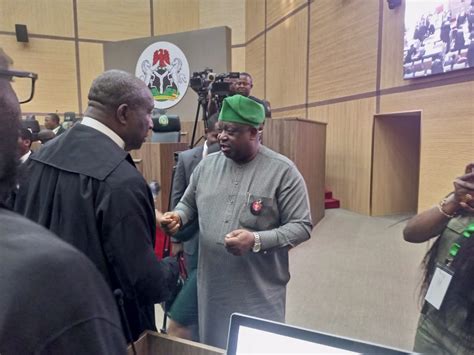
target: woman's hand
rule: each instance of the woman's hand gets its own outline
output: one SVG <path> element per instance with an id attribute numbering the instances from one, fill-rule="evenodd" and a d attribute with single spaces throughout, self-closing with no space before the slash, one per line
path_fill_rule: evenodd
<path id="1" fill-rule="evenodd" d="M 454 180 L 454 192 L 444 199 L 439 205 L 432 208 L 417 215 L 410 220 L 404 230 L 404 239 L 409 242 L 418 243 L 424 242 L 439 235 L 444 229 L 451 218 L 461 211 L 474 214 L 474 161 L 466 166 L 465 173 Z"/>
<path id="2" fill-rule="evenodd" d="M 463 209 L 469 213 L 474 213 L 474 161 L 466 166 L 465 174 L 455 179 L 453 183 L 454 187 L 454 193 L 453 198 L 456 203 Z"/>

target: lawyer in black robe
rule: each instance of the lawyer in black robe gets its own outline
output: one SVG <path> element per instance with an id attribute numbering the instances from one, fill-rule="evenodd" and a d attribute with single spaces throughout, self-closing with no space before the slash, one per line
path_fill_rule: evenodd
<path id="1" fill-rule="evenodd" d="M 10 82 L 15 73 L 8 70 L 12 60 L 0 49 L 0 240 L 0 354 L 118 354 L 126 354 L 126 347 L 119 316 L 111 293 L 96 267 L 84 255 L 43 228 L 21 216 L 6 209 L 5 201 L 17 184 L 16 176 L 18 152 L 18 134 L 20 126 L 20 107 Z"/>
<path id="2" fill-rule="evenodd" d="M 145 329 L 155 330 L 154 317 L 154 303 L 159 303 L 168 297 L 174 281 L 172 270 L 165 264 L 159 264 L 153 252 L 155 229 L 155 217 L 152 195 L 145 181 L 135 167 L 128 153 L 121 149 L 109 138 L 95 129 L 78 124 L 46 145 L 36 154 L 30 157 L 28 164 L 28 181 L 23 183 L 16 201 L 15 209 L 30 219 L 43 225 L 87 255 L 95 264 L 113 290 L 120 288 L 125 296 L 125 309 L 134 340 Z"/>
<path id="3" fill-rule="evenodd" d="M 49 229 L 65 241 L 73 245 L 89 257 L 102 274 L 112 290 L 121 289 L 124 295 L 125 311 L 134 340 L 146 329 L 155 330 L 154 304 L 166 300 L 174 289 L 177 277 L 176 261 L 158 261 L 153 251 L 156 221 L 152 195 L 147 183 L 135 167 L 130 155 L 108 136 L 97 129 L 82 124 L 78 124 L 45 145 L 28 161 L 28 180 L 22 184 L 15 203 L 15 210 Z M 87 110 L 99 118 L 103 115 L 97 110 Z M 137 78 L 125 76 L 127 83 Z M 121 76 L 116 71 L 108 76 Z M 128 138 L 123 134 L 126 147 Z M 111 91 L 121 90 L 112 86 Z M 132 117 L 138 120 L 136 111 Z M 103 120 L 107 124 L 108 117 Z"/>

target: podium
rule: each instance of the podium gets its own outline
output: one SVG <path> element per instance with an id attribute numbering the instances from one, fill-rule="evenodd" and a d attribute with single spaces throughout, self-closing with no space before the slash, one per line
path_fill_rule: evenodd
<path id="1" fill-rule="evenodd" d="M 312 219 L 314 225 L 324 217 L 325 209 L 324 203 L 325 181 L 326 134 L 326 123 L 297 118 L 284 118 L 282 119 L 266 119 L 265 126 L 263 132 L 263 144 L 273 150 L 285 156 L 294 162 L 302 175 L 306 183 L 308 191 L 310 203 Z"/>
<path id="2" fill-rule="evenodd" d="M 172 171 L 174 164 L 174 153 L 180 151 L 186 150 L 188 147 L 186 143 L 151 143 L 147 142 L 138 150 L 131 151 L 131 155 L 138 169 L 142 174 L 147 182 L 156 181 L 161 185 L 161 191 L 155 205 L 156 208 L 161 211 L 168 211 L 169 196 L 171 187 Z"/>
<path id="3" fill-rule="evenodd" d="M 167 354 L 174 355 L 172 354 L 187 355 L 224 355 L 226 350 L 218 348 L 195 342 L 175 337 L 168 335 L 150 331 L 146 331 L 142 335 L 135 343 L 135 347 L 138 355 L 156 355 Z M 127 355 L 134 355 L 130 345 L 127 350 Z"/>

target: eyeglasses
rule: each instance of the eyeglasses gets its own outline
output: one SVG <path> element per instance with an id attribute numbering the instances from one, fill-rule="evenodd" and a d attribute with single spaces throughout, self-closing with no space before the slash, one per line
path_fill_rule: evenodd
<path id="1" fill-rule="evenodd" d="M 33 99 L 35 87 L 35 83 L 38 77 L 36 73 L 22 71 L 8 70 L 4 69 L 0 69 L 0 76 L 8 77 L 8 79 L 13 82 L 13 86 L 18 97 L 20 104 L 27 103 Z"/>

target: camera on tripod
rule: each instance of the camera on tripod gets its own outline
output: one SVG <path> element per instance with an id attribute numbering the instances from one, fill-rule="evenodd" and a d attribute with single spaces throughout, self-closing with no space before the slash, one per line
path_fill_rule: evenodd
<path id="1" fill-rule="evenodd" d="M 213 96 L 217 96 L 223 99 L 224 98 L 233 94 L 232 85 L 232 79 L 239 79 L 240 76 L 240 72 L 230 72 L 228 73 L 224 73 L 217 75 L 211 85 L 211 93 Z"/>
<path id="2" fill-rule="evenodd" d="M 210 84 L 215 80 L 216 75 L 211 68 L 207 68 L 202 71 L 198 72 L 194 72 L 190 80 L 190 87 L 198 94 L 200 98 L 203 97 L 207 97 L 209 89 Z"/>
<path id="3" fill-rule="evenodd" d="M 234 94 L 233 85 L 233 81 L 240 78 L 240 72 L 233 72 L 223 73 L 216 75 L 211 68 L 206 68 L 202 71 L 193 73 L 189 85 L 198 95 L 198 103 L 197 110 L 194 122 L 193 132 L 191 140 L 190 148 L 194 147 L 194 140 L 200 111 L 202 108 L 202 117 L 205 127 L 207 127 L 207 118 L 212 114 L 219 111 L 225 98 Z"/>
<path id="4" fill-rule="evenodd" d="M 190 87 L 200 96 L 207 96 L 210 90 L 211 97 L 219 97 L 224 98 L 233 94 L 232 87 L 232 79 L 237 79 L 241 76 L 239 72 L 235 72 L 223 73 L 216 75 L 211 68 L 207 68 L 202 71 L 198 72 L 194 72 L 190 80 Z"/>

